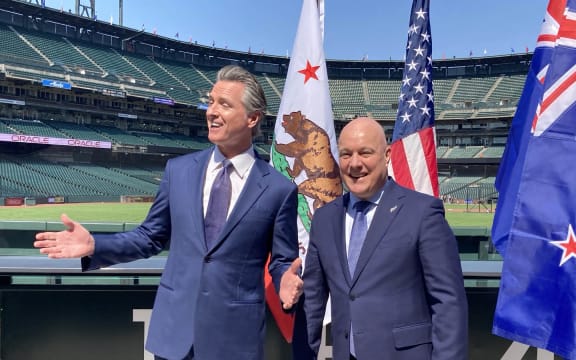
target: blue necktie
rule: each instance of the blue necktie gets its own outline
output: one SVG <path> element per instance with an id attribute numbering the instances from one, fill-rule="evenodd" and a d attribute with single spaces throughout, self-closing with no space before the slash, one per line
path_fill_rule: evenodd
<path id="1" fill-rule="evenodd" d="M 361 251 L 368 227 L 366 214 L 367 210 L 372 203 L 368 201 L 359 201 L 355 203 L 354 208 L 356 211 L 349 241 L 348 256 L 348 263 L 351 277 L 353 276 L 360 252 Z"/>
<path id="2" fill-rule="evenodd" d="M 355 214 L 351 232 L 349 241 L 348 256 L 348 260 L 350 276 L 353 277 L 359 256 L 361 250 L 365 239 L 368 228 L 366 213 L 372 203 L 368 201 L 359 201 L 354 204 Z M 354 357 L 356 354 L 353 336 L 353 327 L 351 322 L 349 339 L 350 341 L 350 352 Z"/>
<path id="3" fill-rule="evenodd" d="M 209 201 L 204 221 L 205 229 L 206 243 L 209 250 L 212 247 L 222 230 L 226 221 L 231 197 L 231 183 L 229 175 L 232 163 L 225 159 L 222 163 L 222 168 L 215 178 L 211 189 Z"/>

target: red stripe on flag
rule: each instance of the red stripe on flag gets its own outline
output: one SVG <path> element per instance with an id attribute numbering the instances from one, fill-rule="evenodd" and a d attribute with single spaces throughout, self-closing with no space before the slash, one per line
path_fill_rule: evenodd
<path id="1" fill-rule="evenodd" d="M 395 181 L 399 184 L 410 189 L 414 189 L 414 185 L 411 174 L 403 144 L 402 140 L 398 140 L 391 145 L 391 159 L 394 176 Z"/>
<path id="2" fill-rule="evenodd" d="M 534 133 L 539 120 L 540 115 L 545 112 L 548 108 L 550 106 L 571 86 L 576 82 L 576 71 L 574 71 L 565 79 L 550 93 L 545 93 L 543 101 L 539 106 L 536 114 L 533 119 L 532 123 L 531 128 L 532 133 Z"/>
<path id="3" fill-rule="evenodd" d="M 543 41 L 550 42 L 554 42 L 556 39 L 556 34 L 543 34 L 539 36 L 537 40 L 539 42 L 545 42 Z"/>
<path id="4" fill-rule="evenodd" d="M 439 189 L 437 167 L 437 163 L 435 138 L 434 128 L 425 128 L 419 132 L 420 141 L 421 141 L 429 176 L 433 190 L 434 196 L 439 197 Z"/>
<path id="5" fill-rule="evenodd" d="M 576 81 L 576 70 L 566 79 L 550 94 L 544 100 L 541 107 L 541 113 L 545 112 L 550 105 L 561 95 L 565 92 L 567 88 L 574 84 Z"/>
<path id="6" fill-rule="evenodd" d="M 282 308 L 280 299 L 277 293 L 270 274 L 267 269 L 269 264 L 270 259 L 269 257 L 265 267 L 265 289 L 266 301 L 280 331 L 286 341 L 290 343 L 292 342 L 292 338 L 294 326 L 294 315 L 285 312 Z"/>

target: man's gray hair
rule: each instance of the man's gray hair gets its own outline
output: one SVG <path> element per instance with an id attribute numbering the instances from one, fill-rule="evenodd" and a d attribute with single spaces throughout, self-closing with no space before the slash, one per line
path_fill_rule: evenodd
<path id="1" fill-rule="evenodd" d="M 259 117 L 257 125 L 253 129 L 252 134 L 254 138 L 260 134 L 260 127 L 261 123 L 265 117 L 267 104 L 264 92 L 261 86 L 253 74 L 241 67 L 236 65 L 227 65 L 219 70 L 217 74 L 217 81 L 228 81 L 239 82 L 245 85 L 245 88 L 242 101 L 247 113 L 250 114 L 257 112 Z"/>

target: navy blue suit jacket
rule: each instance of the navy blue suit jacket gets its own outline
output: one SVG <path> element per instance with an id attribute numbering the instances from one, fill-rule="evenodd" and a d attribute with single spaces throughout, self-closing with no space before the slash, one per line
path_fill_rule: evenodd
<path id="1" fill-rule="evenodd" d="M 294 358 L 300 360 L 314 358 L 320 345 L 323 318 L 329 293 L 331 297 L 333 360 L 350 360 L 349 335 L 351 320 L 353 325 L 357 359 L 371 359 L 418 360 L 462 360 L 467 358 L 467 304 L 456 240 L 444 217 L 444 209 L 440 200 L 402 187 L 389 178 L 370 226 L 353 277 L 349 273 L 345 240 L 345 216 L 349 198 L 347 194 L 317 210 L 314 214 L 303 276 L 304 284 L 303 312 L 297 313 L 297 324 L 295 328 Z"/>
<path id="2" fill-rule="evenodd" d="M 203 360 L 242 359 L 248 360 L 263 359 L 265 324 L 264 268 L 269 255 L 271 259 L 269 271 L 278 290 L 281 276 L 298 254 L 297 225 L 297 187 L 263 160 L 256 159 L 242 192 L 226 223 L 223 233 L 212 248 L 207 248 L 204 235 L 202 195 L 206 169 L 212 150 L 208 149 L 169 160 L 155 200 L 144 222 L 133 231 L 95 236 L 95 254 L 83 260 L 83 268 L 87 270 L 156 255 L 170 242 L 170 250 L 157 292 L 148 335 L 146 347 L 152 353 L 171 360 L 183 359 L 193 346 L 194 357 Z"/>

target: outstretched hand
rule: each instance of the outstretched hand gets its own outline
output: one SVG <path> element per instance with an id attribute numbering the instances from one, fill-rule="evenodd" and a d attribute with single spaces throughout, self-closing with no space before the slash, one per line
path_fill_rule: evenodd
<path id="1" fill-rule="evenodd" d="M 293 261 L 291 265 L 284 273 L 281 278 L 279 296 L 285 310 L 291 309 L 298 301 L 303 291 L 303 282 L 300 276 L 300 272 L 302 264 L 302 260 L 299 258 Z"/>
<path id="2" fill-rule="evenodd" d="M 95 247 L 94 239 L 88 230 L 78 223 L 69 218 L 66 214 L 61 214 L 61 221 L 67 229 L 59 232 L 44 232 L 36 234 L 35 238 L 34 247 L 40 249 L 40 253 L 48 255 L 51 258 L 75 258 L 92 255 Z"/>

